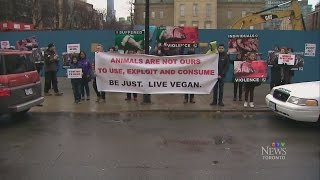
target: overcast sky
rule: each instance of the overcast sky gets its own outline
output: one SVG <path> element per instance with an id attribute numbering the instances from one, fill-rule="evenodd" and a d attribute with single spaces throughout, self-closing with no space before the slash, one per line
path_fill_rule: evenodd
<path id="1" fill-rule="evenodd" d="M 117 18 L 121 17 L 125 17 L 129 16 L 130 13 L 129 12 L 130 6 L 128 2 L 130 0 L 114 0 L 114 4 L 116 12 L 116 14 Z M 87 0 L 87 2 L 93 4 L 94 8 L 97 9 L 106 9 L 107 7 L 107 0 Z"/>
<path id="2" fill-rule="evenodd" d="M 129 0 L 114 0 L 116 13 L 117 18 L 121 17 L 125 17 L 129 16 L 130 12 L 129 14 L 130 5 L 128 3 Z M 93 4 L 95 9 L 102 9 L 107 8 L 107 0 L 87 0 L 87 2 Z M 312 4 L 313 6 L 319 2 L 320 0 L 309 0 L 309 4 Z"/>

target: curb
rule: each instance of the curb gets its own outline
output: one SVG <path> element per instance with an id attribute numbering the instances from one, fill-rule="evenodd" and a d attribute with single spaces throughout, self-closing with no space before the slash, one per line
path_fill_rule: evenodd
<path id="1" fill-rule="evenodd" d="M 87 114 L 85 115 L 94 114 L 98 114 L 112 115 L 121 114 L 140 113 L 259 113 L 272 112 L 272 111 L 266 108 L 263 108 L 259 109 L 248 109 L 241 110 L 231 109 L 211 110 L 185 110 L 167 109 L 147 110 L 131 110 L 125 111 L 121 110 L 117 111 L 93 112 L 85 112 L 65 111 L 49 111 L 51 112 L 45 111 L 30 111 L 31 113 L 35 113 L 44 114 L 42 113 L 51 114 L 55 114 L 59 113 L 64 114 L 64 113 L 71 114 Z"/>

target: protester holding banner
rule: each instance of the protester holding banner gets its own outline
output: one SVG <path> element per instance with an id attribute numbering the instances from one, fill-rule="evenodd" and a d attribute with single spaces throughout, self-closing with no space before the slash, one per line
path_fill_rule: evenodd
<path id="1" fill-rule="evenodd" d="M 82 83 L 82 78 L 72 78 L 71 81 L 74 97 L 74 103 L 79 104 L 81 103 L 81 91 L 83 90 Z M 70 64 L 70 68 L 68 69 L 82 69 L 82 66 L 78 60 L 78 57 L 74 55 L 73 57 L 72 55 L 72 60 Z"/>
<path id="2" fill-rule="evenodd" d="M 96 102 L 99 103 L 100 101 L 101 100 L 103 101 L 101 102 L 106 102 L 105 96 L 105 92 L 99 92 L 97 88 L 96 76 L 93 81 L 93 87 L 97 96 L 97 98 Z M 103 52 L 104 52 L 103 46 L 100 43 L 96 48 L 96 53 Z M 95 63 L 93 63 L 93 68 L 91 69 L 96 69 L 94 68 L 95 64 Z M 95 74 L 95 71 L 94 72 Z"/>
<path id="3" fill-rule="evenodd" d="M 289 80 L 288 78 L 288 84 L 291 84 L 293 76 L 294 76 L 294 70 L 291 68 L 290 67 L 289 74 L 289 78 L 288 76 Z M 294 52 L 293 48 L 288 48 L 287 50 L 287 54 L 294 54 Z M 299 63 L 299 59 L 295 56 L 295 57 L 294 65 L 297 66 L 295 65 L 299 66 L 298 63 Z"/>
<path id="4" fill-rule="evenodd" d="M 246 82 L 244 83 L 245 91 L 245 98 L 244 107 L 248 107 L 248 98 L 250 94 L 250 100 L 249 105 L 252 109 L 254 106 L 254 101 L 253 103 L 254 95 L 254 90 L 256 86 L 260 84 L 261 83 L 255 82 Z M 252 68 L 252 63 L 255 61 L 257 61 L 257 57 L 256 53 L 252 52 L 251 51 L 248 55 L 248 57 L 247 61 L 242 64 L 243 68 L 245 68 L 249 70 L 250 72 L 250 68 L 252 70 L 254 70 L 254 68 Z M 245 66 L 247 67 L 244 67 Z"/>
<path id="5" fill-rule="evenodd" d="M 188 103 L 189 97 L 190 95 L 190 103 L 195 103 L 194 98 L 194 94 L 190 94 L 189 96 L 189 94 L 185 94 L 184 99 L 184 103 Z M 195 48 L 194 47 L 190 47 L 187 53 L 187 55 L 190 55 L 195 54 Z"/>
<path id="6" fill-rule="evenodd" d="M 80 51 L 79 56 L 79 60 L 78 62 L 82 69 L 83 75 L 82 73 L 81 90 L 81 100 L 90 100 L 90 96 L 89 83 L 91 80 L 92 72 L 91 65 L 89 61 L 86 56 L 86 53 L 84 51 Z M 86 95 L 86 99 L 85 97 Z"/>
<path id="7" fill-rule="evenodd" d="M 217 99 L 218 101 L 218 105 L 220 106 L 224 106 L 223 99 L 224 83 L 224 79 L 226 75 L 228 68 L 229 62 L 229 58 L 226 52 L 225 51 L 224 44 L 219 44 L 218 49 L 219 56 L 218 69 L 218 81 L 215 85 L 214 87 L 213 98 L 213 102 L 209 105 L 217 105 Z M 211 52 L 214 52 L 213 45 L 211 45 Z"/>
<path id="8" fill-rule="evenodd" d="M 51 88 L 51 83 L 52 85 L 56 96 L 60 96 L 64 93 L 59 92 L 57 84 L 58 84 L 57 79 L 58 61 L 58 56 L 55 51 L 55 47 L 53 43 L 51 43 L 48 45 L 48 49 L 45 51 L 44 55 L 45 79 L 44 95 L 49 96 L 53 95 L 49 93 L 49 91 Z"/>
<path id="9" fill-rule="evenodd" d="M 293 74 L 291 70 L 292 67 L 289 65 L 285 63 L 281 63 L 283 64 L 280 64 L 281 72 L 281 85 L 288 84 L 292 83 L 291 82 L 291 79 Z M 284 47 L 280 48 L 280 50 L 279 58 L 282 56 L 280 55 L 288 54 L 288 51 L 286 47 Z M 279 64 L 279 59 L 278 62 Z"/>
<path id="10" fill-rule="evenodd" d="M 278 48 L 280 47 L 276 46 L 274 47 L 274 51 L 270 51 L 269 54 L 268 64 L 272 66 L 271 69 L 270 90 L 274 87 L 280 85 L 281 83 L 281 69 L 279 65 L 278 64 L 278 56 L 275 54 L 279 54 L 280 49 Z"/>
<path id="11" fill-rule="evenodd" d="M 131 93 L 127 93 L 127 97 L 126 97 L 125 101 L 130 101 L 131 99 L 131 94 L 133 95 L 134 101 L 137 101 L 137 93 Z M 134 51 L 132 50 L 128 50 L 127 54 L 134 54 Z"/>
<path id="12" fill-rule="evenodd" d="M 108 52 L 113 53 L 117 52 L 116 51 L 115 47 L 110 47 L 108 50 Z"/>

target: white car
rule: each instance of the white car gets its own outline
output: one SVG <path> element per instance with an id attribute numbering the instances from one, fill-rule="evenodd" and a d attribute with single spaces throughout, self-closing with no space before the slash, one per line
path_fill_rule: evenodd
<path id="1" fill-rule="evenodd" d="M 272 110 L 278 114 L 285 117 L 295 120 L 300 121 L 315 122 L 320 121 L 320 81 L 315 81 L 311 82 L 298 83 L 283 85 L 274 87 L 269 94 L 265 98 L 267 106 Z"/>

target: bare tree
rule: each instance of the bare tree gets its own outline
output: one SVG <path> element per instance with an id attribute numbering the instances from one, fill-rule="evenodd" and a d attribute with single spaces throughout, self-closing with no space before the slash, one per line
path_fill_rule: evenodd
<path id="1" fill-rule="evenodd" d="M 43 17 L 41 13 L 41 11 L 40 0 L 33 0 L 32 17 L 33 24 L 35 29 L 39 28 L 39 26 L 43 19 Z"/>
<path id="2" fill-rule="evenodd" d="M 65 1 L 64 4 L 63 15 L 64 13 L 64 22 L 65 20 L 63 28 L 66 29 L 73 29 L 74 18 L 75 12 L 75 4 L 74 0 L 67 0 L 69 1 Z"/>
<path id="3" fill-rule="evenodd" d="M 44 28 L 45 29 L 103 29 L 114 26 L 117 26 L 115 21 L 112 21 L 107 24 L 105 20 L 107 19 L 108 14 L 106 9 L 96 10 L 91 6 L 82 2 L 78 2 L 77 0 L 32 0 L 32 9 L 31 13 L 33 23 L 35 28 L 40 29 Z"/>

